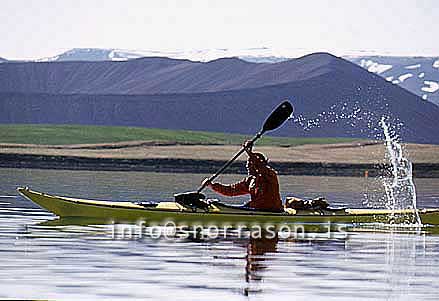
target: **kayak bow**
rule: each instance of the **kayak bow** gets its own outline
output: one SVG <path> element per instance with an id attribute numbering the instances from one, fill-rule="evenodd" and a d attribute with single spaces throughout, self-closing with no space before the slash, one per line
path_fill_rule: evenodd
<path id="1" fill-rule="evenodd" d="M 383 209 L 353 209 L 321 210 L 291 210 L 287 212 L 268 212 L 248 210 L 216 203 L 207 211 L 194 211 L 174 202 L 161 202 L 154 205 L 145 206 L 132 202 L 99 201 L 57 196 L 34 191 L 27 188 L 16 188 L 20 194 L 34 203 L 60 217 L 85 217 L 96 218 L 108 221 L 127 221 L 125 222 L 144 220 L 151 223 L 163 223 L 171 221 L 179 225 L 213 224 L 218 225 L 237 225 L 270 224 L 279 225 L 289 223 L 367 223 L 388 222 L 392 214 L 397 215 L 412 214 L 414 210 L 404 210 L 394 211 Z M 423 224 L 439 225 L 439 209 L 420 209 L 418 211 Z"/>

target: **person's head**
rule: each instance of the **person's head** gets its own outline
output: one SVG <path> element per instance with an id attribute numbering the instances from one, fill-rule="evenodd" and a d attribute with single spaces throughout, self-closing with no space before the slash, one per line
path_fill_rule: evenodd
<path id="1" fill-rule="evenodd" d="M 248 158 L 246 166 L 249 174 L 256 174 L 260 166 L 264 166 L 267 165 L 268 161 L 266 157 L 261 153 L 257 152 L 252 153 L 256 156 L 252 157 L 250 157 Z"/>

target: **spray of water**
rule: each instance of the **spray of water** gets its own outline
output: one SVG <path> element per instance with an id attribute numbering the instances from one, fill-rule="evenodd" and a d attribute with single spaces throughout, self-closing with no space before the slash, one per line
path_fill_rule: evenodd
<path id="1" fill-rule="evenodd" d="M 368 190 L 365 194 L 365 204 L 381 208 L 384 206 L 393 212 L 389 222 L 393 224 L 404 225 L 420 225 L 421 221 L 418 213 L 416 209 L 416 191 L 412 175 L 412 164 L 403 154 L 403 150 L 401 145 L 398 141 L 399 137 L 396 134 L 406 129 L 403 122 L 392 116 L 387 103 L 382 104 L 378 113 L 367 110 L 363 103 L 358 101 L 347 100 L 344 102 L 339 102 L 330 106 L 327 110 L 317 113 L 312 114 L 313 116 L 299 114 L 292 116 L 292 120 L 295 124 L 300 126 L 304 131 L 311 131 L 314 129 L 341 123 L 346 129 L 346 134 L 353 133 L 356 135 L 360 133 L 372 139 L 380 140 L 383 139 L 386 141 L 386 159 L 390 166 L 389 174 L 379 178 L 383 184 L 385 191 L 385 195 L 375 200 L 373 196 L 371 200 Z M 405 212 L 403 215 L 401 211 Z"/>
<path id="2" fill-rule="evenodd" d="M 416 205 L 416 191 L 412 174 L 412 164 L 408 159 L 404 157 L 402 146 L 398 141 L 398 137 L 391 131 L 383 116 L 380 122 L 380 124 L 384 132 L 386 149 L 387 151 L 387 158 L 390 164 L 390 176 L 382 178 L 386 195 L 385 204 L 388 209 L 392 210 L 392 213 L 390 223 L 395 224 L 416 224 L 420 226 L 421 222 Z M 401 212 L 402 210 L 407 210 L 403 215 Z"/>
<path id="3" fill-rule="evenodd" d="M 382 109 L 379 114 L 369 110 L 363 102 L 346 99 L 347 100 L 333 104 L 323 111 L 305 115 L 300 113 L 295 113 L 291 119 L 296 125 L 301 127 L 304 132 L 310 132 L 315 129 L 335 126 L 337 124 L 345 128 L 345 134 L 348 135 L 356 136 L 360 134 L 371 139 L 381 140 L 383 137 L 382 129 L 379 125 L 382 115 L 392 116 L 390 112 L 388 112 L 387 104 L 383 105 Z M 392 118 L 391 122 L 393 127 L 399 131 L 405 126 L 398 118 Z"/>

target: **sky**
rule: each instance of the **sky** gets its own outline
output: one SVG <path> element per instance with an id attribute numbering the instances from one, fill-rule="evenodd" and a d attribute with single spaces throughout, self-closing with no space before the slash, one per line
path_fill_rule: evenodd
<path id="1" fill-rule="evenodd" d="M 439 1 L 435 0 L 374 0 L 360 1 L 356 0 L 256 1 L 236 1 L 145 0 L 141 1 L 49 0 L 0 0 L 1 35 L 0 56 L 9 59 L 32 59 L 53 56 L 73 48 L 108 48 L 167 51 L 224 48 L 240 49 L 258 47 L 267 47 L 275 49 L 288 49 L 300 55 L 311 52 L 326 51 L 338 55 L 344 55 L 360 52 L 391 55 L 439 56 Z"/>

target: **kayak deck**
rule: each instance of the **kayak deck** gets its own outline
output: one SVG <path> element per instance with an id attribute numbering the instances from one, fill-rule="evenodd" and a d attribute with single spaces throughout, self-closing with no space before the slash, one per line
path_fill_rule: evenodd
<path id="1" fill-rule="evenodd" d="M 305 211 L 277 212 L 279 213 L 248 210 L 217 204 L 215 208 L 209 212 L 201 211 L 194 212 L 174 202 L 162 202 L 155 206 L 144 206 L 131 202 L 102 201 L 81 199 L 51 195 L 31 190 L 27 188 L 16 188 L 20 194 L 34 203 L 60 217 L 89 217 L 102 219 L 110 221 L 137 221 L 142 220 L 153 223 L 163 223 L 171 221 L 177 224 L 195 225 L 200 224 L 230 225 L 253 224 L 263 224 L 308 223 L 365 223 L 388 222 L 391 215 L 413 214 L 413 210 L 401 210 L 393 212 L 385 209 L 360 209 Z M 439 225 L 439 209 L 423 209 L 418 211 L 423 224 Z"/>

